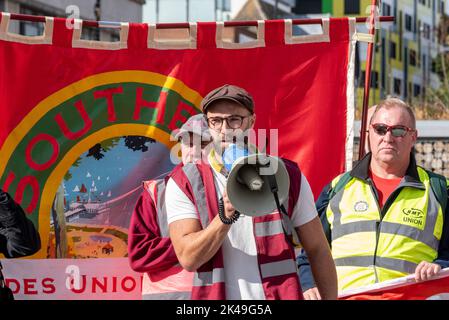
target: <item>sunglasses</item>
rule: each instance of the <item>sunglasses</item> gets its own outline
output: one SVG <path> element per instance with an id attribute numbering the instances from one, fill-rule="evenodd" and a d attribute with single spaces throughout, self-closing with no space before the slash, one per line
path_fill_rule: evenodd
<path id="1" fill-rule="evenodd" d="M 390 131 L 392 136 L 395 137 L 403 137 L 409 132 L 413 132 L 416 130 L 406 126 L 400 125 L 395 125 L 391 126 L 384 124 L 381 123 L 371 124 L 371 126 L 377 135 L 384 136 L 387 132 Z"/>

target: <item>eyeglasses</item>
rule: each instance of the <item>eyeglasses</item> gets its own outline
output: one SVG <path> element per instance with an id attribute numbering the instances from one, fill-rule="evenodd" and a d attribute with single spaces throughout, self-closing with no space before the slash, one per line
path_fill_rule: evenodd
<path id="1" fill-rule="evenodd" d="M 374 130 L 376 134 L 382 136 L 386 135 L 387 132 L 390 131 L 393 137 L 403 137 L 409 132 L 413 132 L 416 130 L 405 126 L 399 125 L 388 126 L 388 125 L 380 123 L 375 123 L 377 124 L 372 124 L 371 126 Z"/>
<path id="2" fill-rule="evenodd" d="M 232 116 L 224 117 L 214 117 L 206 118 L 209 127 L 212 129 L 217 131 L 221 129 L 223 124 L 223 121 L 226 121 L 227 125 L 228 128 L 233 129 L 239 129 L 242 125 L 244 119 L 249 117 L 251 116 L 249 116 L 230 115 Z"/>

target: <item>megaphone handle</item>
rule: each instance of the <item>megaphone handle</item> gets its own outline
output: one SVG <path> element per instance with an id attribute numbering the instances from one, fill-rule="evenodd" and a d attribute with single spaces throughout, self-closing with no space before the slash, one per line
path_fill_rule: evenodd
<path id="1" fill-rule="evenodd" d="M 240 216 L 240 212 L 236 210 L 235 211 L 232 217 L 228 218 L 225 216 L 224 211 L 224 202 L 222 197 L 219 202 L 219 210 L 218 214 L 220 219 L 223 223 L 228 225 L 232 224 L 237 221 Z"/>
<path id="2" fill-rule="evenodd" d="M 4 276 L 2 271 L 3 267 L 0 261 L 0 288 L 4 288 L 6 286 Z"/>

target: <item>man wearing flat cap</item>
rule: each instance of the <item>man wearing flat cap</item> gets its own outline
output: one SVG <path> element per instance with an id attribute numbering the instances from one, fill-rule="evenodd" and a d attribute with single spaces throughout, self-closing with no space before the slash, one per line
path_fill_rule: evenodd
<path id="1" fill-rule="evenodd" d="M 282 213 L 276 211 L 261 217 L 251 217 L 235 210 L 225 191 L 227 172 L 221 157 L 225 148 L 241 135 L 246 135 L 253 128 L 256 119 L 254 100 L 246 90 L 233 85 L 225 85 L 211 91 L 202 101 L 201 106 L 211 134 L 215 148 L 209 153 L 208 162 L 189 164 L 174 172 L 167 183 L 165 202 L 171 240 L 179 261 L 183 268 L 194 273 L 191 299 L 228 299 L 232 300 L 249 299 L 303 299 L 297 273 L 294 247 L 284 232 L 282 221 L 284 218 Z M 335 266 L 315 208 L 312 192 L 306 178 L 301 173 L 296 163 L 283 158 L 290 180 L 289 198 L 283 204 L 303 247 L 311 257 L 312 271 L 323 299 L 337 299 L 337 286 Z"/>

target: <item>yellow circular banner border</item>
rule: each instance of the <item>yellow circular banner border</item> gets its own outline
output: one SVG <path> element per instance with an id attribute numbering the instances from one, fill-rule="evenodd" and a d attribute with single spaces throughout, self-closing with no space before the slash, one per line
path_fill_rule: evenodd
<path id="1" fill-rule="evenodd" d="M 9 134 L 0 150 L 1 157 L 0 162 L 0 177 L 4 174 L 5 169 L 15 148 L 37 122 L 41 119 L 51 110 L 75 96 L 99 86 L 116 83 L 131 82 L 154 85 L 174 91 L 190 102 L 200 111 L 198 107 L 202 99 L 200 94 L 186 86 L 183 82 L 172 77 L 146 71 L 134 70 L 109 72 L 93 75 L 78 81 L 54 93 L 43 100 L 25 116 L 23 120 Z M 176 142 L 170 140 L 170 134 L 152 125 L 136 124 L 135 123 L 110 125 L 91 134 L 77 143 L 67 152 L 48 177 L 43 187 L 39 204 L 39 232 L 41 236 L 41 249 L 35 254 L 25 258 L 29 259 L 38 258 L 46 258 L 50 229 L 50 213 L 53 200 L 61 181 L 65 174 L 80 155 L 93 145 L 102 141 L 120 136 L 133 135 L 138 135 L 152 138 L 165 145 L 170 149 Z"/>
<path id="2" fill-rule="evenodd" d="M 125 71 L 117 71 L 109 72 L 93 75 L 78 81 L 54 93 L 43 100 L 26 115 L 23 119 L 9 134 L 0 150 L 1 157 L 0 162 L 0 177 L 3 176 L 6 166 L 19 141 L 21 141 L 31 129 L 44 115 L 64 102 L 79 94 L 99 86 L 116 83 L 129 82 L 141 83 L 159 86 L 176 92 L 196 107 L 200 113 L 199 105 L 202 99 L 201 95 L 188 87 L 181 81 L 172 77 L 146 71 L 136 70 L 127 70 Z"/>

